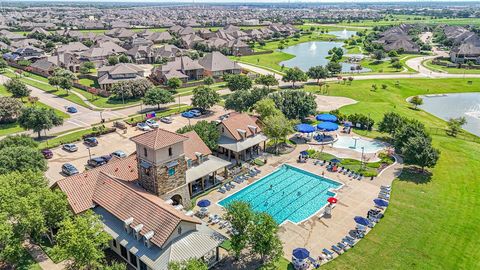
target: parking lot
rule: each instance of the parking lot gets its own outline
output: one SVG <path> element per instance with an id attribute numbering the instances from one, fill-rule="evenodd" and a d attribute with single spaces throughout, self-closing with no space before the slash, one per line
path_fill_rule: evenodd
<path id="1" fill-rule="evenodd" d="M 61 168 L 64 163 L 69 163 L 75 166 L 79 172 L 83 172 L 89 158 L 89 154 L 88 147 L 81 142 L 77 142 L 78 151 L 74 152 L 68 152 L 59 147 L 51 149 L 54 157 L 48 160 L 48 168 L 46 175 L 49 180 L 50 185 L 67 176 L 62 174 L 61 173 Z M 124 151 L 128 156 L 135 151 L 135 144 L 128 139 L 143 132 L 133 127 L 128 127 L 125 134 L 122 130 L 117 130 L 116 132 L 104 135 L 97 138 L 99 143 L 97 146 L 89 148 L 91 157 L 97 157 L 110 154 L 115 151 L 120 150 Z M 183 117 L 179 115 L 172 116 L 173 122 L 170 124 L 163 123 L 159 121 L 158 122 L 161 128 L 174 132 L 180 128 L 189 124 L 194 124 L 201 120 L 206 120 L 208 121 L 217 120 L 219 116 L 229 112 L 224 110 L 224 108 L 216 105 L 212 110 L 211 114 L 189 119 Z"/>

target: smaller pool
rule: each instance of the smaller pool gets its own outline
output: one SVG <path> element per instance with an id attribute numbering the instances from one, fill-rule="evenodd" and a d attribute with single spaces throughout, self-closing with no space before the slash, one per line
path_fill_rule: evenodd
<path id="1" fill-rule="evenodd" d="M 383 142 L 376 140 L 367 140 L 362 138 L 356 137 L 344 136 L 339 136 L 337 141 L 333 144 L 333 147 L 339 148 L 350 149 L 358 152 L 362 152 L 362 146 L 364 149 L 364 153 L 374 153 L 386 148 L 387 145 Z M 357 138 L 357 140 L 353 139 Z"/>

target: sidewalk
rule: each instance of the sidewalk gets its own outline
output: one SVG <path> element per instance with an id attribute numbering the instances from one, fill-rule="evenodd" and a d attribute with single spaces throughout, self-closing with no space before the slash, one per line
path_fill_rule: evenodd
<path id="1" fill-rule="evenodd" d="M 65 269 L 65 265 L 64 262 L 63 262 L 56 264 L 52 261 L 38 245 L 31 243 L 31 241 L 27 240 L 24 244 L 24 246 L 29 253 L 32 257 L 39 265 L 42 269 L 49 270 L 61 270 Z"/>

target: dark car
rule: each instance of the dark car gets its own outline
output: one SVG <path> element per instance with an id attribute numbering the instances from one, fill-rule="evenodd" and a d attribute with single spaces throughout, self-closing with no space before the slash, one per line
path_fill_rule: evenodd
<path id="1" fill-rule="evenodd" d="M 88 137 L 84 139 L 84 144 L 85 144 L 92 147 L 93 146 L 97 146 L 98 144 L 98 140 L 94 137 Z"/>
<path id="2" fill-rule="evenodd" d="M 93 158 L 89 160 L 88 160 L 87 164 L 92 167 L 94 168 L 97 167 L 101 166 L 107 163 L 106 162 L 102 157 L 95 157 Z"/>
<path id="3" fill-rule="evenodd" d="M 47 149 L 43 150 L 41 152 L 45 159 L 49 159 L 53 157 L 53 152 L 51 150 Z"/>
<path id="4" fill-rule="evenodd" d="M 69 163 L 66 163 L 62 165 L 62 173 L 63 173 L 68 176 L 75 175 L 73 174 L 78 174 L 79 172 L 73 165 Z"/>
<path id="5" fill-rule="evenodd" d="M 111 160 L 113 156 L 111 155 L 104 155 L 99 158 L 101 158 L 107 163 Z"/>
<path id="6" fill-rule="evenodd" d="M 67 112 L 72 113 L 76 113 L 79 111 L 74 107 L 71 106 L 66 108 Z"/>

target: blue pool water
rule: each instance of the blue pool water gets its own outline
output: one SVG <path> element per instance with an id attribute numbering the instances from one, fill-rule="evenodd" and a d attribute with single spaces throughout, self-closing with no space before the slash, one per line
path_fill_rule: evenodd
<path id="1" fill-rule="evenodd" d="M 387 146 L 386 144 L 380 141 L 376 140 L 366 140 L 362 138 L 357 137 L 358 139 L 356 143 L 354 137 L 344 136 L 339 136 L 337 141 L 333 144 L 334 147 L 339 148 L 350 149 L 358 152 L 362 152 L 362 146 L 364 149 L 364 153 L 375 153 L 383 149 Z"/>
<path id="2" fill-rule="evenodd" d="M 220 206 L 225 206 L 234 201 L 245 201 L 251 204 L 254 211 L 261 212 L 267 212 L 280 224 L 287 220 L 296 223 L 303 221 L 318 211 L 327 204 L 327 199 L 336 195 L 328 190 L 339 188 L 342 184 L 334 181 L 288 165 L 283 165 L 279 169 L 224 199 L 219 202 Z"/>

